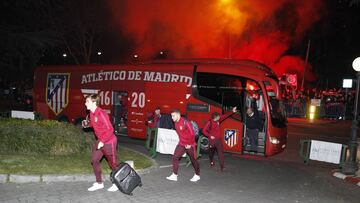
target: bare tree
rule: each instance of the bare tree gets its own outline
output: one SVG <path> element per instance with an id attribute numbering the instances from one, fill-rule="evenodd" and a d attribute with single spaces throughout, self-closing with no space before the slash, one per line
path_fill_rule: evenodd
<path id="1" fill-rule="evenodd" d="M 352 6 L 356 6 L 354 5 L 359 6 L 360 0 L 349 0 L 349 5 Z"/>
<path id="2" fill-rule="evenodd" d="M 8 75 L 13 72 L 32 73 L 30 69 L 34 68 L 46 49 L 57 44 L 56 36 L 55 33 L 48 29 L 39 22 L 42 18 L 42 14 L 38 6 L 29 0 L 3 0 L 0 4 L 2 16 L 0 20 L 0 67 L 2 68 L 2 72 Z"/>
<path id="3" fill-rule="evenodd" d="M 96 50 L 99 46 L 100 39 L 106 28 L 107 22 L 106 24 L 107 14 L 106 3 L 102 0 L 65 0 L 61 1 L 53 0 L 43 0 L 46 7 L 48 19 L 53 30 L 55 30 L 65 49 L 77 64 L 87 64 L 91 63 L 91 56 L 94 55 Z"/>

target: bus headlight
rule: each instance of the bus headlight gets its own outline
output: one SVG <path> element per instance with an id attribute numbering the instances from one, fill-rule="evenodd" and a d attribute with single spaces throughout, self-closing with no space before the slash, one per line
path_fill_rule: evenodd
<path id="1" fill-rule="evenodd" d="M 280 142 L 277 138 L 273 137 L 270 137 L 270 142 L 273 144 L 279 144 Z"/>

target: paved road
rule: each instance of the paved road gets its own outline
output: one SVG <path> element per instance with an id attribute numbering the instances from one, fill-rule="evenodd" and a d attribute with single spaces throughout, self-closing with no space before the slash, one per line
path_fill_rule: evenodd
<path id="1" fill-rule="evenodd" d="M 257 160 L 231 156 L 230 154 L 226 154 L 226 172 L 220 172 L 217 164 L 215 168 L 209 167 L 206 155 L 200 159 L 201 171 L 201 179 L 197 184 L 189 181 L 193 174 L 192 168 L 181 165 L 179 173 L 179 182 L 172 182 L 165 179 L 171 172 L 171 159 L 169 155 L 159 155 L 156 159 L 160 167 L 148 174 L 142 175 L 143 187 L 135 189 L 134 196 L 126 196 L 119 192 L 111 193 L 105 190 L 93 192 L 85 190 L 92 184 L 88 182 L 72 182 L 13 184 L 0 184 L 0 202 L 271 202 L 351 202 L 358 203 L 360 199 L 360 187 L 345 182 L 331 176 L 330 172 L 335 165 L 314 163 L 304 165 L 292 150 L 297 148 L 290 140 L 289 150 L 275 157 Z M 308 124 L 297 127 L 301 124 L 290 124 L 289 131 L 305 134 L 311 132 L 333 131 L 331 127 L 324 128 L 311 125 L 309 130 Z M 144 151 L 141 141 L 134 141 L 128 142 L 124 141 L 122 144 L 137 150 Z M 105 182 L 106 186 L 110 186 L 110 182 Z"/>
<path id="2" fill-rule="evenodd" d="M 281 160 L 284 161 L 302 163 L 303 161 L 298 154 L 300 140 L 302 139 L 327 141 L 336 143 L 347 144 L 349 140 L 350 133 L 351 127 L 351 121 L 344 121 L 324 120 L 320 120 L 310 123 L 309 120 L 301 118 L 290 118 L 288 128 L 288 137 L 287 148 L 285 152 L 270 158 L 271 159 Z M 323 165 L 322 163 L 312 162 L 312 165 Z M 333 165 L 332 168 L 337 166 Z"/>

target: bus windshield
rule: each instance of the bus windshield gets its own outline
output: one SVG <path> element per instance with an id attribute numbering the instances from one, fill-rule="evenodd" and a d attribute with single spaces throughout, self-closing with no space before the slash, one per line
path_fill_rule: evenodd
<path id="1" fill-rule="evenodd" d="M 205 102 L 221 107 L 226 111 L 230 111 L 235 105 L 238 109 L 242 109 L 243 105 L 243 91 L 244 81 L 242 78 L 229 75 L 222 74 L 204 73 L 199 72 L 197 75 L 197 82 L 198 86 L 197 88 L 198 94 Z M 234 114 L 233 117 L 238 120 L 242 120 L 240 114 Z"/>
<path id="2" fill-rule="evenodd" d="M 286 122 L 285 111 L 284 113 L 285 108 L 281 105 L 283 105 L 282 102 L 277 99 L 276 100 L 276 95 L 274 91 L 274 89 L 271 83 L 267 81 L 265 81 L 264 84 L 267 94 L 269 102 L 270 112 L 271 117 L 271 121 L 274 127 L 282 128 L 286 127 Z"/>
<path id="3" fill-rule="evenodd" d="M 239 109 L 243 109 L 244 87 L 246 83 L 244 78 L 228 75 L 223 74 L 203 73 L 199 72 L 197 75 L 197 82 L 198 86 L 197 88 L 198 94 L 205 102 L 221 107 L 226 111 L 231 111 L 232 108 L 236 106 Z M 237 120 L 241 121 L 242 119 L 240 114 L 234 114 L 231 116 Z"/>

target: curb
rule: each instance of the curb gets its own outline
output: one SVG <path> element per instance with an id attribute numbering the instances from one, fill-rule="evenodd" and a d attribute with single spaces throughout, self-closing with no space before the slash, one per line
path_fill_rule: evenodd
<path id="1" fill-rule="evenodd" d="M 41 176 L 37 175 L 9 175 L 9 182 L 23 183 L 36 182 L 41 182 Z"/>
<path id="2" fill-rule="evenodd" d="M 344 180 L 346 182 L 356 185 L 360 187 L 360 177 L 346 175 L 338 171 L 333 171 L 332 174 L 334 177 Z"/>
<path id="3" fill-rule="evenodd" d="M 31 175 L 9 174 L 0 174 L 0 184 L 3 183 L 29 183 L 40 182 L 44 183 L 59 182 L 78 182 L 82 181 L 87 182 L 92 182 L 96 179 L 95 178 L 94 174 L 49 174 Z M 159 167 L 157 162 L 153 159 L 147 155 L 132 149 L 125 147 L 124 148 L 142 155 L 150 159 L 152 163 L 152 166 L 143 169 L 135 170 L 139 175 L 142 175 L 147 174 L 154 170 L 157 170 Z M 109 175 L 103 175 L 102 177 L 104 181 L 110 181 L 110 179 Z"/>
<path id="4" fill-rule="evenodd" d="M 5 174 L 0 174 L 0 183 L 4 183 L 8 182 L 9 178 L 9 175 Z"/>
<path id="5" fill-rule="evenodd" d="M 140 175 L 142 175 L 150 173 L 150 172 L 159 168 L 158 164 L 154 159 L 147 155 L 141 152 L 125 147 L 123 147 L 129 150 L 130 151 L 132 151 L 142 155 L 146 157 L 150 160 L 151 160 L 152 164 L 152 166 L 150 167 L 138 170 L 135 171 Z"/>
<path id="6" fill-rule="evenodd" d="M 7 174 L 0 174 L 0 183 L 28 183 L 41 182 L 45 183 L 58 182 L 81 182 L 79 181 L 88 182 L 92 182 L 96 179 L 95 178 L 94 174 L 66 174 L 68 175 L 60 174 L 51 174 L 29 175 Z M 153 170 L 157 169 L 158 168 L 157 164 L 150 167 L 144 169 L 136 170 L 136 172 L 140 175 L 148 174 L 149 173 Z M 110 179 L 108 175 L 103 175 L 102 178 L 105 181 L 110 181 Z"/>

